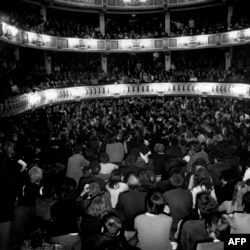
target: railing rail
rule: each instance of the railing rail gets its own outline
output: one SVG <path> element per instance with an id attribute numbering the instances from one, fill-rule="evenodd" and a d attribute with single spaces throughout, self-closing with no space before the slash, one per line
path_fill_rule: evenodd
<path id="1" fill-rule="evenodd" d="M 50 50 L 61 51 L 88 52 L 106 52 L 110 53 L 115 52 L 143 52 L 173 50 L 188 50 L 192 49 L 215 48 L 226 46 L 231 46 L 249 44 L 250 42 L 250 28 L 216 34 L 212 34 L 180 37 L 160 38 L 138 39 L 114 39 L 108 40 L 59 37 L 35 33 L 19 29 L 0 20 L 0 40 L 9 43 L 21 46 L 33 48 Z"/>
<path id="2" fill-rule="evenodd" d="M 35 109 L 48 105 L 88 99 L 109 98 L 114 98 L 132 96 L 203 96 L 220 97 L 231 98 L 250 99 L 250 84 L 232 83 L 213 83 L 194 82 L 190 83 L 152 83 L 136 85 L 130 84 L 106 85 L 73 87 L 56 89 L 51 89 L 39 91 L 32 93 L 20 95 L 6 99 L 2 105 L 0 105 L 0 117 L 8 117 L 13 116 Z"/>
<path id="3" fill-rule="evenodd" d="M 167 2 L 169 7 L 176 6 L 190 5 L 195 4 L 210 2 L 214 2 L 213 1 L 215 2 L 215 0 L 168 0 L 168 2 Z"/>

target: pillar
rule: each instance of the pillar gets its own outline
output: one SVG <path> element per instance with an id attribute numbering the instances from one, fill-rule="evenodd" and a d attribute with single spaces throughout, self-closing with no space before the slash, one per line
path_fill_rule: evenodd
<path id="1" fill-rule="evenodd" d="M 172 52 L 168 51 L 166 52 L 165 53 L 165 70 L 168 71 L 171 69 L 171 53 Z"/>
<path id="2" fill-rule="evenodd" d="M 50 75 L 52 70 L 51 63 L 51 58 L 48 54 L 47 51 L 44 51 L 44 55 L 45 69 L 47 74 Z"/>
<path id="3" fill-rule="evenodd" d="M 167 11 L 165 13 L 165 32 L 169 35 L 171 31 L 170 28 L 170 13 L 171 12 Z"/>
<path id="4" fill-rule="evenodd" d="M 40 10 L 40 14 L 43 16 L 43 20 L 46 21 L 47 20 L 46 7 L 45 6 L 41 6 Z"/>
<path id="5" fill-rule="evenodd" d="M 103 36 L 105 36 L 105 20 L 104 13 L 100 13 L 99 16 L 99 21 L 100 31 Z"/>
<path id="6" fill-rule="evenodd" d="M 233 47 L 230 47 L 230 48 L 226 50 L 225 55 L 225 70 L 228 70 L 229 66 L 230 68 L 232 64 L 233 52 Z"/>
<path id="7" fill-rule="evenodd" d="M 228 7 L 227 22 L 228 27 L 232 26 L 231 25 L 231 18 L 233 14 L 234 10 L 234 6 L 233 5 L 229 5 Z"/>
<path id="8" fill-rule="evenodd" d="M 107 73 L 107 60 L 108 62 L 107 58 L 107 54 L 103 54 L 105 53 L 101 54 L 101 60 L 102 70 L 105 72 L 103 73 Z"/>

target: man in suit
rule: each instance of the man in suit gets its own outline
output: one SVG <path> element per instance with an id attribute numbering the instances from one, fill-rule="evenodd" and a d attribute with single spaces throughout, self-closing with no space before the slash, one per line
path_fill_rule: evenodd
<path id="1" fill-rule="evenodd" d="M 139 180 L 138 176 L 134 173 L 130 173 L 127 178 L 127 182 L 129 189 L 129 191 L 120 194 L 119 198 L 118 199 L 118 203 L 116 207 L 118 214 L 120 218 L 123 223 L 124 227 L 127 232 L 128 237 L 126 238 L 131 238 L 130 235 L 135 235 L 134 224 L 134 218 L 138 215 L 145 212 L 146 210 L 146 203 L 145 205 L 147 192 L 143 192 L 138 190 L 139 186 Z"/>
<path id="2" fill-rule="evenodd" d="M 175 173 L 177 174 L 173 174 L 170 178 L 170 184 L 175 188 L 171 190 L 164 193 L 163 196 L 165 204 L 169 206 L 170 212 L 171 215 L 173 219 L 173 223 L 171 228 L 170 237 L 171 240 L 174 240 L 174 236 L 177 229 L 178 223 L 180 220 L 191 215 L 192 209 L 192 195 L 190 191 L 188 190 L 183 189 L 182 187 L 184 183 L 184 177 L 180 174 Z"/>

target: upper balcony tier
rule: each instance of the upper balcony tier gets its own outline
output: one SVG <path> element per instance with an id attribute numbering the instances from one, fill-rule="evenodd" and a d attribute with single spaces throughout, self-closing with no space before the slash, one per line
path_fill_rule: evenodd
<path id="1" fill-rule="evenodd" d="M 116 52 L 143 52 L 175 50 L 189 50 L 193 49 L 216 48 L 228 46 L 242 45 L 250 43 L 250 28 L 246 29 L 238 30 L 215 34 L 202 35 L 177 37 L 148 39 L 112 39 L 108 40 L 92 39 L 87 39 L 60 37 L 50 36 L 22 30 L 8 24 L 6 22 L 0 21 L 0 40 L 19 46 L 41 49 L 59 51 L 84 52 L 105 52 L 109 53 Z"/>
<path id="2" fill-rule="evenodd" d="M 87 8 L 98 9 L 103 8 L 112 10 L 131 10 L 131 9 L 135 10 L 156 9 L 165 7 L 170 8 L 184 7 L 186 6 L 203 5 L 207 3 L 217 4 L 222 2 L 222 0 L 165 0 L 48 0 L 46 1 L 39 1 L 43 4 L 46 3 L 52 6 L 57 6 L 67 8 Z M 34 1 L 30 0 L 25 1 L 36 3 Z"/>

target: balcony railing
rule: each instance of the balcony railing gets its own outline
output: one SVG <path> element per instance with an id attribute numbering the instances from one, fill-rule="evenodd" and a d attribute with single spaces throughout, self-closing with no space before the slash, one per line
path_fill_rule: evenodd
<path id="1" fill-rule="evenodd" d="M 22 30 L 17 28 L 2 21 L 0 21 L 0 40 L 20 46 L 41 49 L 45 49 L 61 51 L 90 52 L 143 52 L 171 50 L 184 50 L 208 48 L 215 48 L 225 46 L 243 45 L 250 43 L 250 28 L 246 29 L 214 34 L 178 37 L 163 38 L 135 39 L 114 39 L 108 40 L 88 39 L 61 37 L 56 37 Z"/>
<path id="2" fill-rule="evenodd" d="M 164 5 L 164 0 L 105 0 L 107 1 L 99 0 L 54 0 L 54 3 L 61 4 L 73 7 L 103 7 L 105 2 L 106 2 L 108 8 L 117 8 L 122 9 L 131 8 L 144 9 L 148 7 L 152 8 L 157 7 L 163 7 Z M 195 4 L 210 2 L 217 2 L 214 0 L 167 0 L 167 3 L 169 7 L 173 7 L 184 6 Z"/>
<path id="3" fill-rule="evenodd" d="M 84 7 L 82 6 L 86 7 L 88 6 L 95 7 L 103 7 L 103 0 L 54 0 L 55 3 L 63 4 L 71 6 Z"/>
<path id="4" fill-rule="evenodd" d="M 187 5 L 196 4 L 210 2 L 214 1 L 215 3 L 215 0 L 168 0 L 168 5 L 169 7 L 176 6 L 180 6 Z"/>
<path id="5" fill-rule="evenodd" d="M 163 7 L 164 3 L 164 0 L 107 0 L 107 7 L 118 8 L 148 8 L 159 7 Z"/>
<path id="6" fill-rule="evenodd" d="M 114 98 L 132 96 L 167 96 L 165 95 L 174 96 L 203 96 L 222 97 L 246 99 L 250 99 L 250 84 L 230 83 L 202 83 L 197 82 L 193 83 L 154 83 L 135 85 L 130 84 L 126 85 L 125 84 L 111 85 L 87 86 L 76 87 L 56 89 L 50 89 L 22 95 L 7 99 L 0 107 L 0 116 L 5 117 L 12 116 L 45 106 L 60 103 L 70 102 L 87 99 L 110 98 Z"/>

